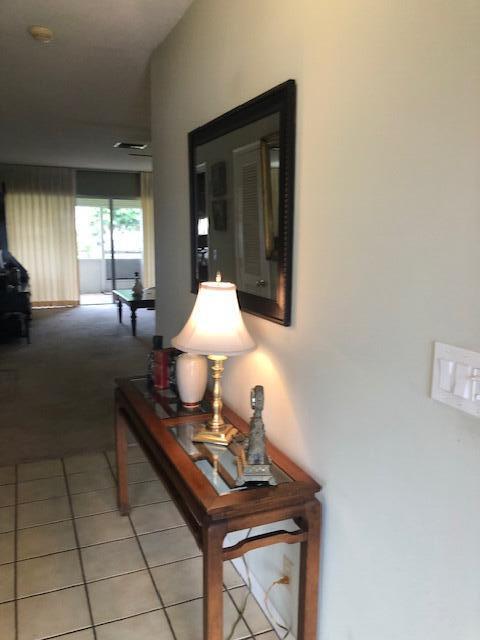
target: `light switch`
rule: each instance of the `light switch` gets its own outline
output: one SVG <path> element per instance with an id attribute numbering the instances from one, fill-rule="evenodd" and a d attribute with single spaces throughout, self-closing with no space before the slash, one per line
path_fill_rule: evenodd
<path id="1" fill-rule="evenodd" d="M 480 368 L 473 368 L 471 380 L 472 380 L 472 401 L 480 401 Z"/>
<path id="2" fill-rule="evenodd" d="M 453 384 L 454 377 L 453 376 L 455 368 L 455 362 L 450 360 L 439 359 L 440 372 L 439 385 L 441 389 L 447 391 L 451 392 Z"/>
<path id="3" fill-rule="evenodd" d="M 457 363 L 455 369 L 455 381 L 454 388 L 453 392 L 455 396 L 466 399 L 471 399 L 472 395 L 472 369 L 470 366 L 459 363 Z"/>
<path id="4" fill-rule="evenodd" d="M 475 416 L 480 417 L 480 353 L 470 351 L 457 347 L 437 342 L 435 345 L 431 397 L 436 400 Z"/>

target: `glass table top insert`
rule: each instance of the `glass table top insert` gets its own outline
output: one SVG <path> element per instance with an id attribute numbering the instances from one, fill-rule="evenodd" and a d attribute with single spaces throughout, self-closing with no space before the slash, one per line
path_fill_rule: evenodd
<path id="1" fill-rule="evenodd" d="M 145 377 L 131 379 L 131 382 L 134 386 L 154 408 L 156 414 L 159 418 L 178 417 L 195 415 L 209 413 L 211 409 L 209 401 L 203 401 L 201 405 L 194 409 L 188 409 L 183 406 L 175 392 L 170 389 L 159 390 L 150 387 Z"/>
<path id="2" fill-rule="evenodd" d="M 236 479 L 240 473 L 238 463 L 243 450 L 244 436 L 239 433 L 228 447 L 208 443 L 194 442 L 193 438 L 197 430 L 201 429 L 203 425 L 186 423 L 169 428 L 175 438 L 215 489 L 219 495 L 223 495 L 250 488 L 257 485 L 248 485 L 236 486 Z M 279 467 L 272 463 L 271 472 L 277 485 L 293 481 Z"/>
<path id="3" fill-rule="evenodd" d="M 195 432 L 204 426 L 200 423 L 185 423 L 170 428 L 171 433 L 212 485 L 219 495 L 223 495 L 258 485 L 248 485 L 236 486 L 236 479 L 239 474 L 239 457 L 243 454 L 244 440 L 243 434 L 239 433 L 228 447 L 207 443 L 192 442 Z M 134 386 L 152 406 L 157 416 L 161 419 L 176 417 L 185 417 L 211 413 L 210 401 L 203 401 L 200 407 L 193 409 L 186 409 L 181 403 L 176 393 L 170 389 L 158 390 L 151 387 L 148 383 L 146 376 L 130 379 Z M 287 475 L 276 465 L 271 463 L 271 472 L 276 484 L 292 482 L 291 478 Z"/>

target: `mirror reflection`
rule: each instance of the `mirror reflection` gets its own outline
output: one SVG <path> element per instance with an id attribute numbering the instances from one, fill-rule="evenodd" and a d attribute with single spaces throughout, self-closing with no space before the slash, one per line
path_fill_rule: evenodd
<path id="1" fill-rule="evenodd" d="M 276 301 L 278 297 L 279 277 L 279 186 L 280 164 L 280 114 L 277 112 L 195 147 L 194 152 L 194 172 L 196 230 L 197 236 L 195 273 L 197 281 L 214 280 L 217 271 L 221 271 L 223 280 L 235 282 L 239 291 Z"/>

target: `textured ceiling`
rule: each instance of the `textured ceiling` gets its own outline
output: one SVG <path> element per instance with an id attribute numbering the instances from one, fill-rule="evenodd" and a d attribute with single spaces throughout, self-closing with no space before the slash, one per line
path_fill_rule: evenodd
<path id="1" fill-rule="evenodd" d="M 150 55 L 182 16 L 192 0 L 0 0 L 0 162 L 137 170 L 150 169 L 150 158 L 129 157 L 127 150 L 116 150 L 111 147 L 117 140 L 134 141 L 149 140 L 149 108 L 148 63 Z M 56 35 L 50 44 L 36 43 L 26 31 L 33 24 L 48 26 Z M 148 147 L 144 152 L 133 153 L 151 153 Z"/>

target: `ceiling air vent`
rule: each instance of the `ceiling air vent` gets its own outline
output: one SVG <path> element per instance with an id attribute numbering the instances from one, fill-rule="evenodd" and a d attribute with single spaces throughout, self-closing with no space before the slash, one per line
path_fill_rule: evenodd
<path id="1" fill-rule="evenodd" d="M 117 142 L 113 145 L 115 149 L 116 148 L 134 150 L 144 150 L 148 145 L 148 143 L 135 143 L 121 142 Z"/>

